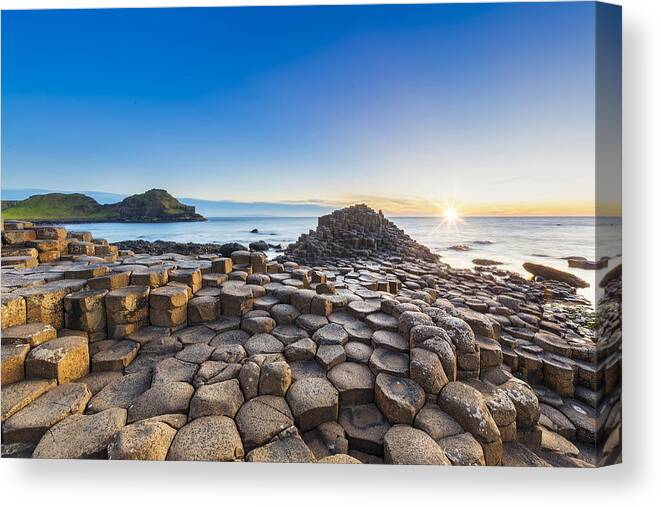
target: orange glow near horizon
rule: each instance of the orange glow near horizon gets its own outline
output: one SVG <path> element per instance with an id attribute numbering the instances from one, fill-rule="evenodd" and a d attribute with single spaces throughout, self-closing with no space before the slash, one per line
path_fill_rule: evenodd
<path id="1" fill-rule="evenodd" d="M 617 202 L 607 203 L 603 202 L 596 206 L 594 201 L 563 201 L 515 202 L 499 203 L 495 202 L 485 203 L 457 202 L 453 200 L 442 201 L 432 201 L 424 199 L 406 198 L 389 198 L 377 196 L 360 196 L 356 195 L 336 200 L 317 201 L 318 204 L 324 204 L 334 206 L 345 206 L 357 203 L 364 203 L 373 208 L 381 210 L 387 215 L 396 216 L 439 216 L 446 222 L 456 222 L 460 217 L 483 216 L 505 217 L 512 216 L 621 216 L 621 205 Z"/>

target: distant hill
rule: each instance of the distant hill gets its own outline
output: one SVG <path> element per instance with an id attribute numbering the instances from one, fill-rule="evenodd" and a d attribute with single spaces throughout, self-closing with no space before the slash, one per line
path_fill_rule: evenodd
<path id="1" fill-rule="evenodd" d="M 262 216 L 293 217 L 314 217 L 324 215 L 334 211 L 335 207 L 310 203 L 271 202 L 263 201 L 211 200 L 178 196 L 178 201 L 186 205 L 190 205 L 196 207 L 196 212 L 206 217 L 258 217 Z M 1 187 L 0 192 L 3 203 L 3 209 L 7 208 L 6 201 L 19 201 L 38 194 L 82 194 L 93 198 L 100 204 L 109 204 L 116 203 L 127 197 L 127 195 L 105 192 L 86 190 L 60 190 L 32 188 L 9 188 Z"/>
<path id="2" fill-rule="evenodd" d="M 20 201 L 2 201 L 2 215 L 5 220 L 18 219 L 39 222 L 171 222 L 182 221 L 201 221 L 206 219 L 195 212 L 195 207 L 183 204 L 164 190 L 158 189 L 153 189 L 144 193 L 130 196 L 117 203 L 109 204 L 99 204 L 95 199 L 80 193 L 67 194 L 63 193 L 49 193 L 41 195 L 35 195 Z"/>

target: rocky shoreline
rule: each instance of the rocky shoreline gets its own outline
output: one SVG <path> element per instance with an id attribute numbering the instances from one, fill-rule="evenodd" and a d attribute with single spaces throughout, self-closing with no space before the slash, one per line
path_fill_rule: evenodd
<path id="1" fill-rule="evenodd" d="M 318 229 L 302 236 L 274 260 L 238 245 L 180 245 L 163 242 L 111 245 L 88 234 L 23 223 L 4 224 L 2 261 L 2 456 L 120 459 L 591 467 L 620 461 L 621 275 L 610 275 L 594 319 L 575 309 L 575 288 L 558 281 L 541 283 L 491 268 L 453 269 L 381 215 L 360 204 L 319 218 Z"/>

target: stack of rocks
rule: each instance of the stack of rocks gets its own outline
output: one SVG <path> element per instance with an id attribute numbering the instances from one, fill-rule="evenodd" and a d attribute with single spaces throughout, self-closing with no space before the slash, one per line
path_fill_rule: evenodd
<path id="1" fill-rule="evenodd" d="M 416 242 L 389 220 L 384 217 L 381 211 L 377 213 L 364 204 L 358 204 L 318 218 L 318 228 L 300 236 L 298 241 L 288 246 L 286 254 L 299 261 L 317 261 L 341 258 L 365 258 L 379 256 L 394 256 L 431 261 L 436 260 L 438 256 L 422 245 Z"/>
<path id="2" fill-rule="evenodd" d="M 229 256 L 137 255 L 125 250 L 103 257 L 69 253 L 54 261 L 31 266 L 2 262 L 2 451 L 5 456 L 121 459 L 481 465 L 590 466 L 617 454 L 619 370 L 605 375 L 588 377 L 575 354 L 598 358 L 596 341 L 545 306 L 543 286 L 534 282 L 452 269 L 432 259 L 373 256 L 358 259 L 353 254 L 313 265 L 284 258 L 269 262 L 263 253 L 237 250 Z M 573 378 L 550 366 L 560 357 L 572 362 Z M 591 384 L 599 409 L 579 400 L 586 384 Z M 375 236 L 378 224 L 389 229 L 378 217 L 365 222 Z M 66 235 L 69 246 L 82 240 Z"/>

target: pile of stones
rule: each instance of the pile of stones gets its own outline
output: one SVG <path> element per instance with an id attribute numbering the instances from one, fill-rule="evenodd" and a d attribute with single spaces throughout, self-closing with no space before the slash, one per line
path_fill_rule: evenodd
<path id="1" fill-rule="evenodd" d="M 543 286 L 533 282 L 453 269 L 431 258 L 417 257 L 415 244 L 398 250 L 384 239 L 394 234 L 381 215 L 355 206 L 346 213 L 361 218 L 357 245 L 372 235 L 371 256 L 360 257 L 344 243 L 346 255 L 322 262 L 304 261 L 295 247 L 290 257 L 269 261 L 264 253 L 236 250 L 226 257 L 214 255 L 144 254 L 99 248 L 108 244 L 85 233 L 71 233 L 60 227 L 35 227 L 26 223 L 4 224 L 2 262 L 2 455 L 23 457 L 288 462 L 543 466 L 591 466 L 619 453 L 619 370 L 596 362 L 601 355 L 594 341 L 571 333 L 569 323 L 545 311 Z M 58 243 L 58 258 L 41 257 L 44 237 Z M 328 229 L 342 239 L 339 213 Z M 580 396 L 584 389 L 604 396 Z M 598 400 L 596 408 L 584 400 Z"/>
<path id="2" fill-rule="evenodd" d="M 439 257 L 426 247 L 418 243 L 384 216 L 381 211 L 377 213 L 364 204 L 357 204 L 318 218 L 318 228 L 300 236 L 298 240 L 287 247 L 287 257 L 300 261 L 321 261 L 339 258 L 350 258 L 363 259 L 372 257 L 376 254 L 406 257 L 427 261 L 435 261 Z"/>

